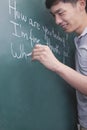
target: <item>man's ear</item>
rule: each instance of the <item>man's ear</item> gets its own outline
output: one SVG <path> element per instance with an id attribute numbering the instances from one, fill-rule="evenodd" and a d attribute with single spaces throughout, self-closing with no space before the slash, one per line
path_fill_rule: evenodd
<path id="1" fill-rule="evenodd" d="M 78 0 L 81 11 L 85 9 L 86 5 L 86 0 Z"/>

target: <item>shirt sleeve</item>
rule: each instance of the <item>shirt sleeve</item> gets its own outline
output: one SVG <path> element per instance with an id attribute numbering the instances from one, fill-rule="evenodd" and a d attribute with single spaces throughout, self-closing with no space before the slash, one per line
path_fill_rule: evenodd
<path id="1" fill-rule="evenodd" d="M 80 65 L 79 63 L 80 67 L 80 70 L 82 74 L 87 75 L 87 48 L 86 47 L 82 47 L 81 49 L 80 47 L 80 63 L 79 61 Z"/>

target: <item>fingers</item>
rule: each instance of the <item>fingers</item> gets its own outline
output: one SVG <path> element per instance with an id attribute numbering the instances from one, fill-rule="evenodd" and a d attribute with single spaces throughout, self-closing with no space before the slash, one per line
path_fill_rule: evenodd
<path id="1" fill-rule="evenodd" d="M 43 50 L 43 45 L 40 45 L 38 44 L 34 47 L 33 52 L 33 53 L 36 52 L 42 52 Z"/>
<path id="2" fill-rule="evenodd" d="M 35 46 L 32 52 L 32 60 L 39 60 L 40 61 L 46 56 L 47 50 L 48 47 L 45 45 L 38 44 L 36 45 Z"/>
<path id="3" fill-rule="evenodd" d="M 46 48 L 48 47 L 45 45 L 38 44 L 36 45 L 35 45 L 34 49 L 39 50 L 37 51 L 41 51 L 45 49 Z"/>
<path id="4" fill-rule="evenodd" d="M 55 70 L 54 69 L 56 65 L 55 64 L 57 63 L 57 59 L 56 58 L 49 47 L 45 45 L 35 45 L 35 46 L 32 52 L 32 60 L 37 60 L 47 68 L 51 70 Z"/>

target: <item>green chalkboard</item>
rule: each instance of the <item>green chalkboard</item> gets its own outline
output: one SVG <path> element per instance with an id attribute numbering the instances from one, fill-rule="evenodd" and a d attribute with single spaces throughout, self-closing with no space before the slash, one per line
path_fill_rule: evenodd
<path id="1" fill-rule="evenodd" d="M 62 29 L 56 26 L 52 17 L 49 13 L 45 7 L 44 0 L 0 0 L 0 130 L 77 130 L 76 107 L 75 90 L 71 87 L 62 79 L 59 76 L 45 68 L 43 65 L 36 61 L 32 62 L 30 54 L 35 44 L 39 43 L 48 45 L 51 49 L 56 57 L 62 62 L 70 67 L 74 67 L 74 47 L 73 40 L 74 34 L 68 34 L 64 33 Z"/>

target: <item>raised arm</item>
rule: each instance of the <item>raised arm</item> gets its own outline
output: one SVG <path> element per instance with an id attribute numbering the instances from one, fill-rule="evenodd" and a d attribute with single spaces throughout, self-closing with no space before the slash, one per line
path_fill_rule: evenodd
<path id="1" fill-rule="evenodd" d="M 59 76 L 60 76 L 73 87 L 78 90 L 82 93 L 86 95 L 87 95 L 87 76 L 85 76 L 79 73 L 71 68 L 67 66 L 62 63 L 57 59 L 56 58 L 53 54 L 49 47 L 44 45 L 38 45 L 40 44 L 36 45 L 32 52 L 32 60 L 37 60 L 44 65 L 44 66 L 52 71 L 56 72 Z"/>

